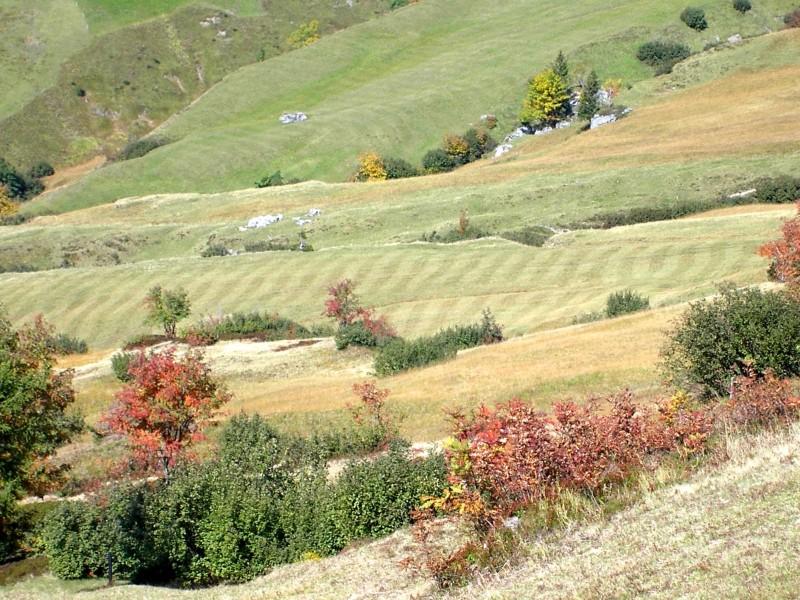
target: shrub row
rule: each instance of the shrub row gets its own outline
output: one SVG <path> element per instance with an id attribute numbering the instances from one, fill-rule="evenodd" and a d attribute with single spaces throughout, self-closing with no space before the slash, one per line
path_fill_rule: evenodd
<path id="1" fill-rule="evenodd" d="M 208 317 L 187 328 L 183 335 L 187 342 L 194 345 L 210 345 L 220 340 L 241 339 L 256 339 L 260 341 L 273 341 L 287 339 L 299 339 L 315 337 L 315 332 L 292 320 L 275 314 L 261 313 L 254 311 L 248 313 L 236 312 L 220 317 Z"/>
<path id="2" fill-rule="evenodd" d="M 153 485 L 121 486 L 100 503 L 64 503 L 54 511 L 43 529 L 43 542 L 53 573 L 63 579 L 105 575 L 105 552 L 112 552 L 118 576 L 145 583 L 174 578 L 184 585 L 200 585 L 247 580 L 278 564 L 335 553 L 354 540 L 387 534 L 409 522 L 409 515 L 423 495 L 442 493 L 445 469 L 441 455 L 412 460 L 406 444 L 394 444 L 386 455 L 376 459 L 351 462 L 335 482 L 329 481 L 324 462 L 311 445 L 299 439 L 280 436 L 261 417 L 235 417 L 222 434 L 219 458 L 205 463 L 184 466 L 167 481 Z"/>
<path id="3" fill-rule="evenodd" d="M 396 339 L 381 347 L 375 357 L 374 366 L 377 375 L 386 376 L 415 368 L 450 359 L 460 350 L 486 344 L 496 343 L 503 340 L 502 328 L 496 321 L 489 309 L 484 311 L 482 321 L 473 325 L 452 327 L 441 331 L 432 336 L 419 338 L 412 340 Z"/>
<path id="4" fill-rule="evenodd" d="M 115 161 L 123 161 L 130 160 L 142 157 L 156 149 L 170 143 L 169 139 L 158 136 L 152 136 L 129 142 L 115 157 Z"/>
<path id="5" fill-rule="evenodd" d="M 498 144 L 484 128 L 471 128 L 462 135 L 448 134 L 444 137 L 441 147 L 428 151 L 422 159 L 422 171 L 404 159 L 393 157 L 383 157 L 374 152 L 363 153 L 359 158 L 359 166 L 353 177 L 353 181 L 380 181 L 390 179 L 397 179 L 417 176 L 424 173 L 440 173 L 450 171 L 457 167 L 477 160 L 493 150 Z"/>
<path id="6" fill-rule="evenodd" d="M 713 200 L 686 201 L 667 205 L 638 207 L 593 215 L 587 221 L 572 223 L 567 226 L 572 229 L 591 228 L 606 229 L 621 226 L 676 219 L 693 214 L 724 207 L 749 204 L 754 202 L 765 203 L 789 203 L 800 201 L 800 178 L 784 175 L 773 177 L 767 177 L 756 180 L 753 186 L 756 191 L 752 196 L 734 197 L 722 196 Z"/>

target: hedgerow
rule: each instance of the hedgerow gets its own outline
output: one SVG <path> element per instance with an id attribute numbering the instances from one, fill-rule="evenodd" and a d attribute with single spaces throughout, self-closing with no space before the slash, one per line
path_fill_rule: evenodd
<path id="1" fill-rule="evenodd" d="M 488 309 L 483 312 L 482 322 L 471 325 L 451 327 L 443 330 L 432 336 L 419 338 L 410 341 L 401 339 L 394 340 L 380 348 L 374 359 L 374 371 L 380 376 L 386 376 L 452 358 L 461 350 L 485 344 L 497 343 L 503 340 L 502 327 L 498 325 L 492 313 Z"/>

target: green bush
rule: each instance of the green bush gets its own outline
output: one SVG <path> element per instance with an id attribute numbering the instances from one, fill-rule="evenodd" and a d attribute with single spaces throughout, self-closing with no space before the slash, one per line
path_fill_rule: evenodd
<path id="1" fill-rule="evenodd" d="M 333 520 L 333 527 L 339 538 L 338 547 L 343 548 L 349 541 L 387 535 L 409 523 L 411 511 L 420 504 L 420 498 L 425 495 L 436 495 L 442 492 L 446 474 L 445 463 L 442 455 L 435 454 L 426 459 L 414 460 L 409 457 L 409 447 L 405 442 L 392 443 L 388 453 L 376 459 L 351 462 L 336 481 L 329 514 Z"/>
<path id="2" fill-rule="evenodd" d="M 547 227 L 537 226 L 529 226 L 521 229 L 503 232 L 499 236 L 507 240 L 534 247 L 542 247 L 549 238 L 553 237 L 553 231 Z"/>
<path id="3" fill-rule="evenodd" d="M 393 10 L 406 6 L 409 4 L 409 0 L 390 0 L 389 5 L 390 9 Z"/>
<path id="4" fill-rule="evenodd" d="M 205 247 L 201 253 L 201 257 L 205 258 L 226 256 L 228 255 L 228 251 L 224 244 L 215 243 L 213 244 L 209 244 Z"/>
<path id="5" fill-rule="evenodd" d="M 789 203 L 800 201 L 800 177 L 794 177 L 786 175 L 782 175 L 771 178 L 765 178 L 761 179 L 756 182 L 756 192 L 754 198 L 756 201 L 764 203 Z"/>
<path id="6" fill-rule="evenodd" d="M 62 333 L 58 333 L 53 337 L 52 342 L 53 351 L 58 354 L 62 355 L 79 354 L 84 354 L 88 352 L 88 345 L 86 341 L 82 339 Z"/>
<path id="7" fill-rule="evenodd" d="M 469 148 L 467 158 L 467 162 L 476 161 L 488 153 L 493 151 L 497 147 L 497 143 L 486 130 L 471 128 L 463 136 L 467 143 Z"/>
<path id="8" fill-rule="evenodd" d="M 62 579 L 77 579 L 101 574 L 105 566 L 104 548 L 97 534 L 101 520 L 100 511 L 96 506 L 83 502 L 64 502 L 52 512 L 42 531 L 42 542 L 48 558 L 49 568 L 54 575 Z"/>
<path id="9" fill-rule="evenodd" d="M 43 162 L 36 163 L 29 171 L 29 177 L 36 179 L 53 175 L 55 171 L 53 167 L 50 163 L 42 161 Z"/>
<path id="10" fill-rule="evenodd" d="M 444 150 L 440 148 L 436 148 L 427 152 L 423 158 L 422 164 L 425 171 L 432 174 L 446 172 L 453 170 L 458 164 L 454 158 Z"/>
<path id="11" fill-rule="evenodd" d="M 133 141 L 127 144 L 117 155 L 115 160 L 120 161 L 130 160 L 142 157 L 154 150 L 170 143 L 170 140 L 157 136 L 149 137 Z"/>
<path id="12" fill-rule="evenodd" d="M 410 340 L 396 339 L 383 346 L 376 355 L 374 363 L 375 372 L 380 376 L 386 376 L 453 358 L 459 350 L 465 349 L 485 344 L 495 343 L 503 340 L 502 329 L 488 308 L 483 314 L 482 322 L 473 325 L 452 327 L 443 330 L 432 336 Z"/>
<path id="13" fill-rule="evenodd" d="M 374 333 L 368 329 L 362 321 L 355 321 L 353 323 L 341 326 L 337 330 L 335 336 L 335 343 L 338 350 L 343 350 L 351 346 L 374 347 L 378 346 L 378 340 Z"/>
<path id="14" fill-rule="evenodd" d="M 387 175 L 387 179 L 397 179 L 413 177 L 419 175 L 418 170 L 408 162 L 400 158 L 390 157 L 381 158 Z"/>
<path id="15" fill-rule="evenodd" d="M 410 523 L 410 512 L 419 505 L 422 495 L 434 495 L 442 492 L 445 482 L 446 471 L 443 457 L 439 453 L 423 459 L 410 458 L 407 443 L 393 443 L 387 454 L 376 459 L 355 461 L 349 464 L 334 483 L 327 482 L 320 474 L 305 477 L 285 496 L 282 514 L 282 528 L 286 531 L 290 556 L 297 557 L 309 552 L 321 555 L 328 555 L 339 551 L 355 540 L 386 535 Z"/>
<path id="16" fill-rule="evenodd" d="M 129 372 L 129 368 L 131 361 L 135 358 L 135 353 L 123 352 L 119 352 L 112 355 L 111 362 L 112 370 L 117 380 L 126 383 L 132 380 L 132 377 Z"/>
<path id="17" fill-rule="evenodd" d="M 644 43 L 639 48 L 637 52 L 637 58 L 641 61 L 656 69 L 656 74 L 662 74 L 669 73 L 675 64 L 689 57 L 691 53 L 688 46 L 676 42 L 656 40 Z"/>
<path id="18" fill-rule="evenodd" d="M 739 290 L 727 285 L 721 289 L 719 297 L 693 303 L 675 324 L 662 351 L 663 361 L 662 367 L 669 381 L 678 387 L 701 394 L 706 397 L 724 396 L 728 393 L 732 378 L 746 374 L 751 370 L 760 375 L 771 369 L 779 377 L 800 376 L 800 304 L 779 292 L 750 289 Z"/>
<path id="19" fill-rule="evenodd" d="M 286 179 L 282 175 L 281 171 L 279 170 L 269 175 L 265 176 L 255 183 L 256 187 L 260 188 L 272 187 L 295 184 L 300 182 L 300 180 L 295 178 Z"/>
<path id="20" fill-rule="evenodd" d="M 607 300 L 605 313 L 608 318 L 612 318 L 622 315 L 650 309 L 649 298 L 641 295 L 632 290 L 626 290 L 610 294 Z"/>
<path id="21" fill-rule="evenodd" d="M 704 31 L 708 26 L 704 10 L 696 7 L 686 7 L 680 16 L 681 20 L 689 27 L 697 31 Z"/>
<path id="22" fill-rule="evenodd" d="M 115 574 L 124 579 L 136 581 L 144 579 L 151 580 L 162 565 L 163 558 L 155 551 L 146 521 L 146 505 L 151 494 L 150 488 L 144 485 L 123 484 L 111 491 L 105 499 L 102 506 L 95 502 L 63 502 L 49 513 L 41 531 L 41 539 L 52 572 L 59 578 L 68 579 L 103 576 L 107 574 L 107 553 L 112 555 Z"/>
<path id="23" fill-rule="evenodd" d="M 750 0 L 733 0 L 733 8 L 739 12 L 743 14 L 751 10 L 752 6 Z"/>
<path id="24" fill-rule="evenodd" d="M 261 313 L 255 311 L 247 313 L 236 312 L 220 317 L 209 317 L 198 322 L 189 327 L 184 333 L 184 337 L 194 336 L 214 342 L 221 340 L 238 339 L 248 338 L 263 341 L 274 341 L 286 339 L 302 339 L 314 337 L 309 329 L 294 321 L 276 314 Z"/>

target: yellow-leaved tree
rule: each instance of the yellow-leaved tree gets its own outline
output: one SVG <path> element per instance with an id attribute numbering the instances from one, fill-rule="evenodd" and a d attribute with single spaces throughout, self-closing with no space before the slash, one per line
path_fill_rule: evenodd
<path id="1" fill-rule="evenodd" d="M 0 218 L 11 216 L 17 212 L 19 205 L 11 200 L 4 186 L 0 186 Z"/>
<path id="2" fill-rule="evenodd" d="M 520 116 L 521 122 L 531 124 L 543 124 L 552 125 L 566 115 L 569 98 L 569 94 L 564 80 L 550 68 L 539 73 L 530 81 Z"/>
<path id="3" fill-rule="evenodd" d="M 382 181 L 388 179 L 388 174 L 385 166 L 383 160 L 380 155 L 374 152 L 367 152 L 359 155 L 359 166 L 354 176 L 354 181 Z"/>
<path id="4" fill-rule="evenodd" d="M 303 24 L 302 24 L 288 37 L 287 42 L 291 47 L 296 49 L 308 46 L 316 42 L 320 39 L 319 26 L 319 21 L 315 19 Z"/>

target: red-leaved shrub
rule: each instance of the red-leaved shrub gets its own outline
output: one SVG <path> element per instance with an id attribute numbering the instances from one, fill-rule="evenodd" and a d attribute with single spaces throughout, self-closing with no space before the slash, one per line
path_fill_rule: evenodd
<path id="1" fill-rule="evenodd" d="M 800 417 L 800 398 L 793 393 L 791 382 L 777 377 L 769 370 L 764 377 L 757 377 L 753 375 L 738 378 L 734 383 L 730 399 L 720 407 L 720 419 L 729 424 L 740 427 L 762 426 L 780 422 L 787 422 Z"/>

